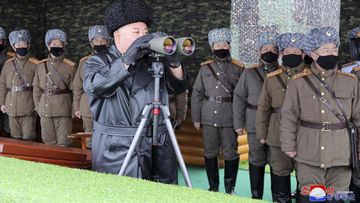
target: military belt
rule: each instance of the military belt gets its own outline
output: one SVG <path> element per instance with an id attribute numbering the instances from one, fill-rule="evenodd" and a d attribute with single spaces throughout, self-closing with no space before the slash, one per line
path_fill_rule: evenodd
<path id="1" fill-rule="evenodd" d="M 229 97 L 217 96 L 206 96 L 204 97 L 206 101 L 214 102 L 219 103 L 227 102 L 231 102 L 233 101 L 233 97 Z"/>
<path id="2" fill-rule="evenodd" d="M 271 107 L 270 111 L 271 109 L 271 113 L 280 113 L 281 111 L 281 107 L 275 108 Z"/>
<path id="3" fill-rule="evenodd" d="M 32 86 L 26 87 L 28 86 L 12 86 L 11 88 L 7 88 L 8 91 L 15 92 L 22 92 L 31 91 L 29 92 L 33 91 L 33 87 Z"/>
<path id="4" fill-rule="evenodd" d="M 324 131 L 337 130 L 347 128 L 346 122 L 334 123 L 325 122 L 321 123 L 312 122 L 301 120 L 300 121 L 300 125 L 304 127 L 315 129 L 321 129 L 319 130 Z"/>
<path id="5" fill-rule="evenodd" d="M 252 105 L 254 104 L 247 103 L 247 108 L 254 110 L 257 110 L 257 105 Z"/>
<path id="6" fill-rule="evenodd" d="M 56 90 L 48 89 L 44 91 L 44 94 L 48 96 L 56 95 L 67 94 L 71 93 L 72 92 L 66 89 L 62 90 Z"/>

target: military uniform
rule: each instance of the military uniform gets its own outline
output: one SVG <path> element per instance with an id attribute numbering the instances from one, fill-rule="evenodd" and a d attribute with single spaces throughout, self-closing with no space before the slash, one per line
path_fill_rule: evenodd
<path id="1" fill-rule="evenodd" d="M 74 112 L 79 111 L 82 117 L 83 124 L 83 128 L 85 132 L 92 132 L 93 126 L 93 122 L 91 112 L 90 112 L 88 100 L 83 88 L 84 68 L 84 66 L 87 60 L 91 55 L 89 55 L 84 57 L 80 60 L 79 64 L 73 83 L 74 88 L 73 91 L 74 96 L 73 107 Z"/>
<path id="2" fill-rule="evenodd" d="M 175 128 L 179 128 L 181 124 L 182 123 L 178 123 L 178 120 L 184 121 L 186 119 L 186 115 L 188 107 L 188 92 L 186 89 L 186 91 L 180 94 L 169 94 L 169 109 L 171 117 L 172 122 L 175 127 Z"/>
<path id="3" fill-rule="evenodd" d="M 0 111 L 0 130 L 2 134 L 3 132 L 6 136 L 10 136 L 10 130 L 9 123 L 9 119 L 7 114 Z M 9 52 L 6 52 L 6 48 L 4 47 L 5 48 L 1 51 L 0 52 L 0 73 L 2 70 L 3 66 L 6 61 L 7 60 L 13 57 Z M 0 39 L 7 41 L 6 40 L 6 34 L 5 30 L 1 27 L 0 28 Z"/>
<path id="4" fill-rule="evenodd" d="M 33 92 L 32 84 L 38 61 L 37 59 L 28 57 L 22 58 L 16 57 L 8 60 L 4 66 L 0 78 L 0 105 L 6 105 L 6 111 L 9 117 L 11 136 L 15 138 L 27 140 L 32 140 L 36 138 L 36 116 L 33 98 Z"/>

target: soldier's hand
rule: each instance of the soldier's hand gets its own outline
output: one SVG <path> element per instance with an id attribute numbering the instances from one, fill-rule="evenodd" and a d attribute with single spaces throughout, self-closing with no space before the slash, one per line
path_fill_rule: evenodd
<path id="1" fill-rule="evenodd" d="M 291 158 L 294 158 L 296 155 L 296 151 L 292 152 L 285 152 L 285 154 Z"/>
<path id="2" fill-rule="evenodd" d="M 195 122 L 194 125 L 194 127 L 198 130 L 200 130 L 200 122 Z"/>
<path id="3" fill-rule="evenodd" d="M 243 135 L 245 132 L 244 128 L 240 128 L 235 130 L 236 131 L 238 135 Z"/>
<path id="4" fill-rule="evenodd" d="M 75 116 L 80 119 L 81 117 L 80 111 L 75 111 Z"/>
<path id="5" fill-rule="evenodd" d="M 4 113 L 6 113 L 6 109 L 5 105 L 1 105 L 1 111 Z"/>
<path id="6" fill-rule="evenodd" d="M 260 139 L 260 143 L 263 144 L 267 143 L 266 142 L 266 139 Z"/>

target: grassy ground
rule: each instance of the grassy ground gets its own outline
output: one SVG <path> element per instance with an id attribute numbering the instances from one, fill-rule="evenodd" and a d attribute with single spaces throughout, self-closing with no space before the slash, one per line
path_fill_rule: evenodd
<path id="1" fill-rule="evenodd" d="M 49 165 L 30 162 L 7 158 L 0 157 L 0 202 L 22 202 L 34 202 L 38 203 L 45 202 L 122 202 L 169 202 L 173 203 L 180 202 L 204 202 L 208 203 L 213 202 L 259 202 L 249 199 L 217 193 L 208 192 L 200 189 L 189 189 L 185 187 L 160 184 L 137 179 L 97 173 L 89 171 L 65 168 Z"/>

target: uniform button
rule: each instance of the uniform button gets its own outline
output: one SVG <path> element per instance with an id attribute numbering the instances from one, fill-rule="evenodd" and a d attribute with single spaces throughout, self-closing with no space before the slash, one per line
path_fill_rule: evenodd
<path id="1" fill-rule="evenodd" d="M 317 98 L 315 97 L 317 96 L 313 95 L 313 99 Z"/>
<path id="2" fill-rule="evenodd" d="M 322 78 L 320 79 L 324 81 L 325 79 L 326 78 Z"/>
<path id="3" fill-rule="evenodd" d="M 214 111 L 214 114 L 217 114 L 217 111 Z"/>
<path id="4" fill-rule="evenodd" d="M 323 71 L 320 73 L 323 75 L 326 73 Z"/>
<path id="5" fill-rule="evenodd" d="M 9 105 L 12 106 L 12 104 Z"/>
<path id="6" fill-rule="evenodd" d="M 324 92 L 321 92 L 321 95 L 324 96 Z"/>
<path id="7" fill-rule="evenodd" d="M 326 148 L 323 146 L 321 146 L 321 150 L 324 150 Z"/>
<path id="8" fill-rule="evenodd" d="M 11 82 L 14 83 L 14 80 Z"/>
<path id="9" fill-rule="evenodd" d="M 219 86 L 216 86 L 216 90 L 218 87 Z"/>
<path id="10" fill-rule="evenodd" d="M 292 78 L 289 77 L 286 79 L 290 80 Z"/>
<path id="11" fill-rule="evenodd" d="M 221 74 L 217 73 L 215 74 L 219 75 Z"/>
<path id="12" fill-rule="evenodd" d="M 49 104 L 44 105 L 47 107 L 48 105 Z"/>
<path id="13" fill-rule="evenodd" d="M 217 127 L 217 124 L 214 124 L 214 127 Z"/>
<path id="14" fill-rule="evenodd" d="M 48 115 L 45 115 L 45 117 L 48 117 Z"/>
<path id="15" fill-rule="evenodd" d="M 320 167 L 323 168 L 326 166 L 323 164 L 321 164 Z"/>
<path id="16" fill-rule="evenodd" d="M 324 114 L 325 112 L 325 110 L 321 110 L 321 113 Z"/>
<path id="17" fill-rule="evenodd" d="M 50 63 L 53 64 L 53 62 Z"/>

